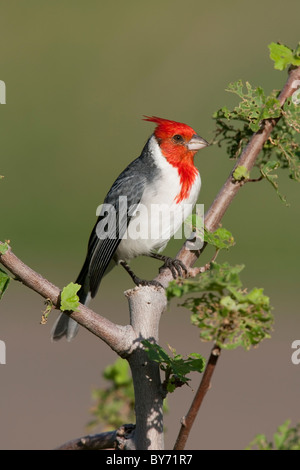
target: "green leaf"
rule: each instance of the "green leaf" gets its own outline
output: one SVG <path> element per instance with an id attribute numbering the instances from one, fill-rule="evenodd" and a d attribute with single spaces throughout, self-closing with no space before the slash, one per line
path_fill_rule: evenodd
<path id="1" fill-rule="evenodd" d="M 132 382 L 132 380 L 129 374 L 129 368 L 128 363 L 125 359 L 120 358 L 115 361 L 115 363 L 106 367 L 103 373 L 103 377 L 107 380 L 111 380 L 116 386 L 122 386 L 128 384 Z"/>
<path id="2" fill-rule="evenodd" d="M 171 377 L 167 383 L 166 388 L 166 389 L 168 393 L 173 393 L 175 391 L 176 387 L 176 382 L 173 376 L 172 379 Z"/>
<path id="3" fill-rule="evenodd" d="M 240 181 L 245 179 L 249 179 L 249 170 L 245 167 L 241 165 L 237 167 L 233 173 L 233 176 L 236 181 Z"/>
<path id="4" fill-rule="evenodd" d="M 1 269 L 0 270 L 0 299 L 1 299 L 5 292 L 7 288 L 11 278 L 10 277 L 6 272 Z"/>
<path id="5" fill-rule="evenodd" d="M 237 305 L 236 301 L 229 296 L 224 296 L 226 297 L 221 298 L 220 303 L 220 305 L 226 308 L 227 310 L 232 311 L 236 311 L 237 309 Z"/>
<path id="6" fill-rule="evenodd" d="M 63 311 L 75 311 L 77 308 L 79 304 L 79 297 L 76 295 L 79 290 L 81 286 L 72 282 L 65 287 L 64 287 L 61 293 L 61 304 L 60 309 Z"/>
<path id="7" fill-rule="evenodd" d="M 6 253 L 9 248 L 9 244 L 7 242 L 3 243 L 1 241 L 0 246 L 0 254 L 2 254 L 2 255 Z"/>
<path id="8" fill-rule="evenodd" d="M 258 434 L 250 443 L 246 448 L 246 450 L 253 450 L 253 447 L 257 447 L 258 450 L 272 450 L 273 448 L 272 443 L 269 443 L 266 436 L 263 434 Z"/>
<path id="9" fill-rule="evenodd" d="M 219 227 L 216 231 L 212 232 L 210 232 L 205 229 L 204 230 L 204 241 L 209 244 L 214 246 L 217 249 L 227 249 L 235 244 L 235 242 L 231 232 L 226 229 L 222 227 Z"/>
<path id="10" fill-rule="evenodd" d="M 283 450 L 284 444 L 287 439 L 289 434 L 289 430 L 290 420 L 288 420 L 280 426 L 278 427 L 277 432 L 274 433 L 273 437 L 275 446 L 277 449 L 278 450 Z"/>
<path id="11" fill-rule="evenodd" d="M 249 294 L 247 294 L 247 300 L 251 302 L 254 305 L 261 305 L 266 307 L 267 309 L 269 306 L 269 297 L 263 295 L 263 289 L 261 288 L 255 288 L 251 290 Z"/>
<path id="12" fill-rule="evenodd" d="M 169 356 L 165 350 L 158 345 L 152 343 L 147 340 L 145 340 L 142 342 L 144 346 L 150 360 L 160 363 L 166 362 L 166 364 L 169 360 Z"/>
<path id="13" fill-rule="evenodd" d="M 278 70 L 284 70 L 287 66 L 291 65 L 300 66 L 299 47 L 299 43 L 295 51 L 286 46 L 282 44 L 272 42 L 269 46 L 270 53 L 270 57 L 275 63 L 274 68 Z"/>
<path id="14" fill-rule="evenodd" d="M 270 97 L 266 97 L 264 105 L 261 111 L 260 118 L 263 119 L 268 119 L 277 118 L 281 116 L 282 112 L 281 105 L 278 99 L 273 96 L 268 96 Z"/>
<path id="15" fill-rule="evenodd" d="M 268 161 L 265 165 L 261 166 L 260 171 L 263 177 L 267 179 L 268 182 L 272 185 L 275 190 L 281 201 L 287 205 L 287 202 L 285 196 L 284 196 L 279 192 L 277 178 L 278 180 L 278 175 L 273 173 L 274 171 L 280 167 L 280 163 L 277 161 Z"/>
<path id="16" fill-rule="evenodd" d="M 168 392 L 173 392 L 176 388 L 186 384 L 190 379 L 186 375 L 193 371 L 203 372 L 205 365 L 205 360 L 199 353 L 192 353 L 185 360 L 180 354 L 176 354 L 176 350 L 170 347 L 169 347 L 174 357 L 169 356 L 165 350 L 156 343 L 152 343 L 147 340 L 141 341 L 144 346 L 150 360 L 159 363 L 160 369 L 164 371 L 166 379 L 165 378 L 164 386 Z"/>
<path id="17" fill-rule="evenodd" d="M 89 427 L 94 427 L 100 424 L 105 424 L 105 430 L 109 430 L 118 428 L 125 422 L 134 422 L 134 392 L 132 379 L 130 374 L 128 362 L 122 358 L 118 358 L 115 363 L 106 367 L 102 375 L 105 380 L 110 382 L 106 388 L 94 389 L 93 392 L 93 396 L 96 402 L 91 411 L 94 419 L 89 422 Z"/>

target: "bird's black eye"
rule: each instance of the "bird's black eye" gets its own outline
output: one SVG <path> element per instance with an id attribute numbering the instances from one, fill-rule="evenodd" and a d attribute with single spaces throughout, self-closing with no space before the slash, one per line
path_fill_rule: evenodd
<path id="1" fill-rule="evenodd" d="M 183 137 L 181 135 L 177 134 L 173 136 L 173 141 L 177 143 L 179 143 L 183 142 Z"/>

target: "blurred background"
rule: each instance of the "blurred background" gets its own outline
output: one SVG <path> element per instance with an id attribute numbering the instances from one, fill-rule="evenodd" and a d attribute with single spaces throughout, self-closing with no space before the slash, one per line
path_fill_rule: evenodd
<path id="1" fill-rule="evenodd" d="M 278 40 L 294 48 L 299 40 L 300 5 L 298 0 L 286 0 L 284 5 L 269 0 L 200 2 L 195 0 L 130 1 L 62 0 L 0 0 L 0 79 L 6 83 L 6 105 L 1 106 L 0 174 L 6 176 L 1 181 L 0 240 L 10 240 L 15 254 L 31 267 L 61 288 L 76 278 L 84 260 L 89 235 L 96 219 L 96 210 L 116 177 L 139 154 L 154 126 L 141 120 L 143 115 L 156 115 L 189 124 L 207 140 L 212 138 L 214 129 L 213 112 L 224 105 L 231 106 L 238 101 L 225 90 L 229 82 L 240 79 L 263 87 L 267 93 L 284 85 L 287 73 L 274 70 L 267 45 Z M 282 172 L 279 184 L 290 205 L 285 207 L 267 182 L 245 186 L 227 212 L 222 224 L 233 233 L 237 244 L 228 252 L 222 253 L 218 261 L 247 265 L 241 277 L 246 287 L 264 287 L 274 307 L 275 320 L 273 337 L 251 351 L 224 351 L 187 445 L 187 449 L 244 449 L 257 433 L 266 433 L 270 440 L 275 429 L 289 417 L 294 425 L 299 421 L 300 366 L 291 363 L 292 341 L 300 339 L 298 246 L 299 240 L 299 187 Z M 118 357 L 106 345 L 82 329 L 74 342 L 50 343 L 50 330 L 58 313 L 52 312 L 46 326 L 40 325 L 43 299 L 17 282 L 12 282 L 0 305 L 0 340 L 5 341 L 7 352 L 6 365 L 0 365 L 0 449 L 50 449 L 86 433 L 92 405 L 91 389 L 106 385 L 101 376 L 102 369 Z M 161 319 L 160 342 L 165 349 L 168 343 L 182 354 L 198 351 L 207 357 L 212 345 L 199 342 L 197 329 L 190 325 L 188 311 L 176 306 L 175 300 Z M 120 267 L 104 279 L 97 297 L 91 305 L 94 310 L 120 324 L 128 324 L 128 307 L 123 291 L 133 286 L 129 277 Z M 200 201 L 208 208 L 233 167 L 224 150 L 214 146 L 200 152 L 195 160 L 203 178 Z M 179 430 L 181 417 L 187 412 L 201 376 L 193 372 L 191 386 L 180 389 L 168 398 L 170 410 L 165 420 L 167 449 L 172 448 Z M 131 263 L 141 277 L 151 278 L 158 273 L 159 262 L 142 258 Z M 166 253 L 174 256 L 181 246 L 178 241 L 169 244 Z M 200 263 L 208 261 L 208 251 Z"/>

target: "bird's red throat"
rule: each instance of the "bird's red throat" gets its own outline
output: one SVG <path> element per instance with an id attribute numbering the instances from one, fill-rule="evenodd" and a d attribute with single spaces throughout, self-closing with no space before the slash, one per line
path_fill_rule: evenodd
<path id="1" fill-rule="evenodd" d="M 177 145 L 175 149 L 171 143 L 167 142 L 162 142 L 160 146 L 163 154 L 168 162 L 177 169 L 180 180 L 180 191 L 176 197 L 174 201 L 178 204 L 189 197 L 190 192 L 193 185 L 198 174 L 198 171 L 194 164 L 194 156 L 197 152 L 188 150 L 183 146 L 179 149 Z"/>

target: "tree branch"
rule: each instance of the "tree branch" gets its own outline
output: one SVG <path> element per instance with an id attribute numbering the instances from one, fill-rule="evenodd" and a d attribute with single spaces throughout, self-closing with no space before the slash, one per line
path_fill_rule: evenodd
<path id="1" fill-rule="evenodd" d="M 137 346 L 128 359 L 132 374 L 135 396 L 135 413 L 136 417 L 135 444 L 137 450 L 163 449 L 164 445 L 163 424 L 163 401 L 165 395 L 162 389 L 160 375 L 159 364 L 150 360 L 141 343 L 143 339 L 158 343 L 159 337 L 159 326 L 160 318 L 167 305 L 166 295 L 163 289 L 154 287 L 147 286 L 130 290 L 125 293 L 129 303 L 130 317 L 131 324 L 137 336 Z"/>
<path id="2" fill-rule="evenodd" d="M 197 416 L 200 407 L 206 394 L 210 387 L 212 375 L 213 375 L 218 359 L 221 353 L 221 348 L 215 345 L 212 350 L 201 381 L 193 401 L 189 410 L 186 416 L 182 420 L 182 425 L 175 444 L 174 450 L 183 450 L 184 448 L 193 424 Z"/>
<path id="3" fill-rule="evenodd" d="M 116 431 L 109 432 L 97 434 L 84 436 L 67 442 L 56 448 L 55 450 L 96 450 L 111 449 L 115 449 L 116 435 Z"/>
<path id="4" fill-rule="evenodd" d="M 125 446 L 126 441 L 131 437 L 135 430 L 135 426 L 131 424 L 124 424 L 118 430 L 91 435 L 87 435 L 67 442 L 55 449 L 58 450 L 92 450 L 115 449 L 122 450 Z"/>
<path id="5" fill-rule="evenodd" d="M 122 326 L 115 324 L 80 303 L 76 312 L 64 312 L 85 328 L 108 344 L 114 351 L 123 356 L 130 353 L 134 341 L 136 337 L 132 328 L 130 325 Z M 15 255 L 9 246 L 7 251 L 0 256 L 0 263 L 4 266 L 20 281 L 25 285 L 39 294 L 46 299 L 49 299 L 55 307 L 59 310 L 60 306 L 60 289 L 26 265 Z"/>

